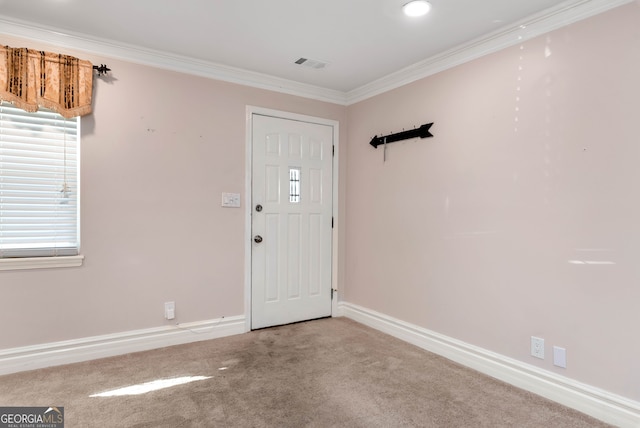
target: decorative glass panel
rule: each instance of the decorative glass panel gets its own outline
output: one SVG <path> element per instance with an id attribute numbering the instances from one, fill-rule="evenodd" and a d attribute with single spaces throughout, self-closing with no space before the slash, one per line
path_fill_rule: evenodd
<path id="1" fill-rule="evenodd" d="M 291 203 L 300 203 L 300 180 L 301 172 L 300 168 L 289 168 L 289 185 L 290 183 L 289 199 Z"/>

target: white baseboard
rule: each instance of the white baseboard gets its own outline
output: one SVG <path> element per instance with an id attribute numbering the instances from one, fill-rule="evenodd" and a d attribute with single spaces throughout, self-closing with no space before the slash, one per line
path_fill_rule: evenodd
<path id="1" fill-rule="evenodd" d="M 239 334 L 245 333 L 245 316 L 235 316 L 211 320 L 174 325 L 85 338 L 10 349 L 0 350 L 0 375 L 35 369 L 84 361 L 142 351 Z"/>
<path id="2" fill-rule="evenodd" d="M 515 386 L 542 396 L 616 426 L 634 428 L 640 427 L 640 403 L 576 381 L 522 362 L 466 343 L 362 307 L 344 302 L 339 302 L 337 316 L 344 316 L 412 344 Z"/>

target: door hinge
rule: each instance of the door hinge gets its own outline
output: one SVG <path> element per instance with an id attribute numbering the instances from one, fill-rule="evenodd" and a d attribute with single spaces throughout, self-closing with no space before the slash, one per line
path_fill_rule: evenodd
<path id="1" fill-rule="evenodd" d="M 332 156 L 335 156 L 335 145 L 333 145 L 332 148 Z"/>
<path id="2" fill-rule="evenodd" d="M 334 226 L 334 217 L 332 217 L 331 227 L 333 230 Z"/>
<path id="3" fill-rule="evenodd" d="M 331 292 L 331 299 L 333 302 L 334 296 L 335 288 L 334 290 L 332 287 Z"/>

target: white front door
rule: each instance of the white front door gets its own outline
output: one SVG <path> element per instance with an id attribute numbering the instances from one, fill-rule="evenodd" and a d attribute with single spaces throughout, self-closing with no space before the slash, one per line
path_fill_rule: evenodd
<path id="1" fill-rule="evenodd" d="M 261 115 L 254 113 L 252 123 L 252 202 L 251 227 L 252 231 L 251 272 L 251 328 L 255 329 L 329 316 L 332 309 L 331 295 L 332 207 L 332 168 L 333 126 Z"/>

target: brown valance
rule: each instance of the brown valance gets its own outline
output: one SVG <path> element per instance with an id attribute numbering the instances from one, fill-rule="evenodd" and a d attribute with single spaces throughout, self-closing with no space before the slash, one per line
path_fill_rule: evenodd
<path id="1" fill-rule="evenodd" d="M 6 46 L 0 46 L 0 100 L 9 101 L 17 107 L 33 113 L 41 106 L 55 111 L 66 118 L 85 115 L 91 113 L 92 88 L 93 71 L 91 62 L 70 56 L 23 48 L 13 48 Z"/>

